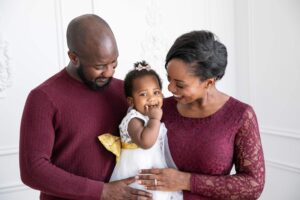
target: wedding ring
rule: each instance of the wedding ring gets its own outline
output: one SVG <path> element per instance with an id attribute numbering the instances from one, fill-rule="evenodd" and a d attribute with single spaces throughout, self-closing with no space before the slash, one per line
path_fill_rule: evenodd
<path id="1" fill-rule="evenodd" d="M 157 179 L 154 179 L 154 185 L 157 186 Z"/>

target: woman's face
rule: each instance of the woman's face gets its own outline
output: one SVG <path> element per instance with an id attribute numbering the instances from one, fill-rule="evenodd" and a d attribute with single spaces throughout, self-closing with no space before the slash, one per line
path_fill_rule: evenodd
<path id="1" fill-rule="evenodd" d="M 169 84 L 168 86 L 168 90 L 172 93 L 174 97 L 179 103 L 184 104 L 189 104 L 202 99 L 205 93 L 206 87 L 206 81 L 201 82 L 199 77 L 195 76 L 188 70 L 190 66 L 186 63 L 179 59 L 173 59 L 168 62 L 167 67 L 167 72 Z"/>

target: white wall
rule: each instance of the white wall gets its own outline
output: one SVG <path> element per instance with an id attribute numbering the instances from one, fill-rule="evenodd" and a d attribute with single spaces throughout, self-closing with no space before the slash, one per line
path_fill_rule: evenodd
<path id="1" fill-rule="evenodd" d="M 253 105 L 258 117 L 261 130 L 267 168 L 266 187 L 260 199 L 267 200 L 287 199 L 292 200 L 300 199 L 300 125 L 298 117 L 300 110 L 299 102 L 300 98 L 300 58 L 298 49 L 300 45 L 300 1 L 296 0 L 196 0 L 176 1 L 166 0 L 162 1 L 154 0 L 141 1 L 137 0 L 88 0 L 50 0 L 46 1 L 26 0 L 22 1 L 14 0 L 0 0 L 0 164 L 0 200 L 38 199 L 38 192 L 30 189 L 22 184 L 19 177 L 18 155 L 19 126 L 24 103 L 28 92 L 48 77 L 64 67 L 68 61 L 66 52 L 65 33 L 68 22 L 74 17 L 81 14 L 94 12 L 106 19 L 111 26 L 116 36 L 120 52 L 119 64 L 116 77 L 123 78 L 134 62 L 143 59 L 148 60 L 153 67 L 159 71 L 164 81 L 164 90 L 167 97 L 165 72 L 163 68 L 164 57 L 168 49 L 177 36 L 185 32 L 197 29 L 206 29 L 211 30 L 217 34 L 222 42 L 227 45 L 229 53 L 229 65 L 225 78 L 217 85 L 220 89 Z"/>
<path id="2" fill-rule="evenodd" d="M 219 87 L 232 95 L 236 94 L 235 82 L 234 33 L 234 23 L 233 19 L 234 15 L 233 8 L 234 10 L 233 0 L 220 1 L 216 0 L 192 0 L 182 1 L 166 0 L 162 1 L 158 0 L 150 0 L 146 1 L 134 0 L 125 1 L 117 0 L 111 0 L 108 4 L 107 1 L 98 1 L 94 2 L 94 9 L 95 13 L 103 17 L 110 23 L 112 28 L 115 33 L 120 50 L 120 64 L 116 73 L 116 77 L 123 78 L 128 70 L 133 67 L 133 63 L 144 58 L 159 72 L 164 83 L 164 92 L 168 97 L 166 73 L 164 69 L 164 60 L 167 52 L 171 45 L 178 36 L 186 32 L 199 29 L 207 29 L 215 32 L 224 43 L 226 43 L 230 52 L 229 65 L 226 77 L 220 82 Z M 115 7 L 116 3 L 120 6 Z"/>
<path id="3" fill-rule="evenodd" d="M 299 121 L 300 107 L 300 58 L 299 54 L 300 40 L 300 1 L 296 0 L 249 0 L 243 1 L 235 0 L 236 12 L 235 18 L 236 22 L 235 31 L 236 39 L 237 89 L 237 93 L 240 99 L 250 103 L 256 111 L 259 121 L 266 162 L 266 185 L 263 193 L 261 199 L 282 200 L 280 199 L 296 200 L 300 199 L 300 125 Z"/>
<path id="4" fill-rule="evenodd" d="M 123 78 L 127 71 L 132 68 L 133 63 L 144 58 L 161 74 L 164 84 L 164 93 L 168 96 L 166 88 L 167 83 L 163 66 L 164 58 L 169 47 L 178 36 L 186 32 L 198 29 L 206 29 L 211 30 L 217 34 L 222 42 L 227 45 L 229 53 L 229 64 L 226 76 L 219 84 L 219 88 L 231 95 L 236 96 L 235 42 L 234 25 L 234 0 L 188 0 L 182 1 L 166 0 L 162 1 L 156 0 L 141 1 L 137 0 L 89 0 L 49 0 L 45 1 L 29 0 L 0 0 L 0 7 L 0 131 L 0 200 L 11 200 L 24 199 L 29 200 L 38 199 L 38 192 L 30 189 L 22 184 L 19 177 L 18 154 L 19 130 L 21 116 L 26 97 L 30 90 L 65 66 L 68 62 L 65 38 L 65 33 L 68 22 L 74 17 L 86 13 L 95 13 L 103 17 L 111 26 L 116 36 L 120 54 L 116 77 Z"/>

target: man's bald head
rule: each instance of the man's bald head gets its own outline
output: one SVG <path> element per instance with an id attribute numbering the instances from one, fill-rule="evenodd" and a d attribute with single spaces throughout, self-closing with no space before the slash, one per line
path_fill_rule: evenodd
<path id="1" fill-rule="evenodd" d="M 96 15 L 92 14 L 85 14 L 87 15 L 82 15 L 73 19 L 69 24 L 67 30 L 67 43 L 69 50 L 78 54 L 83 54 L 89 53 L 90 48 L 101 48 L 105 42 L 109 41 L 116 45 L 116 42 L 112 31 L 107 23 L 103 19 Z"/>

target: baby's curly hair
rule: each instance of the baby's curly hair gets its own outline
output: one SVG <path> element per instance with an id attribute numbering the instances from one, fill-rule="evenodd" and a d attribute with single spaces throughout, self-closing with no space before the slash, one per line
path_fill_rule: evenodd
<path id="1" fill-rule="evenodd" d="M 162 82 L 159 76 L 155 71 L 151 69 L 150 65 L 144 60 L 142 60 L 142 61 L 134 63 L 134 69 L 128 72 L 124 80 L 124 86 L 125 96 L 127 97 L 131 97 L 132 95 L 133 85 L 133 81 L 137 78 L 143 77 L 148 75 L 153 76 L 158 80 L 158 83 L 161 90 L 162 88 Z"/>

